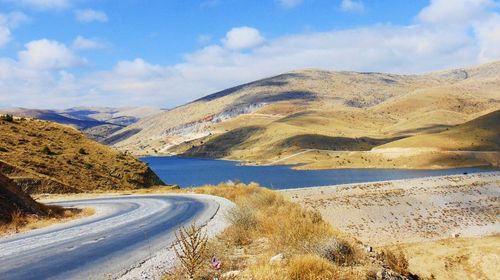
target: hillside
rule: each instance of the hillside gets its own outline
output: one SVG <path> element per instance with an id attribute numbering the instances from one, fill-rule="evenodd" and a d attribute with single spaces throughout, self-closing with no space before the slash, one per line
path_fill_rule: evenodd
<path id="1" fill-rule="evenodd" d="M 113 134 L 106 142 L 137 155 L 162 154 L 175 154 L 240 160 L 263 164 L 276 163 L 306 163 L 310 168 L 337 167 L 394 167 L 396 163 L 383 160 L 367 163 L 362 154 L 353 157 L 340 151 L 365 152 L 382 145 L 411 136 L 439 132 L 500 109 L 500 62 L 480 66 L 419 75 L 399 75 L 379 73 L 333 72 L 307 69 L 288 73 L 231 88 L 205 97 L 187 104 L 142 120 Z M 406 166 L 410 168 L 442 167 L 468 165 L 492 165 L 487 162 L 462 161 L 433 164 L 436 158 L 424 163 Z M 339 159 L 337 164 L 332 164 L 332 156 Z M 300 153 L 310 149 L 317 151 Z"/>
<path id="2" fill-rule="evenodd" d="M 434 148 L 447 151 L 500 151 L 500 110 L 485 115 L 460 125 L 453 127 L 447 128 L 443 131 L 438 133 L 423 134 L 410 137 L 379 146 L 377 149 L 390 148 Z"/>
<path id="3" fill-rule="evenodd" d="M 11 222 L 12 215 L 18 212 L 22 214 L 34 214 L 43 216 L 48 214 L 48 208 L 45 206 L 35 201 L 28 195 L 19 189 L 12 180 L 0 173 L 0 226 L 7 223 Z"/>
<path id="4" fill-rule="evenodd" d="M 88 139 L 80 132 L 70 127 L 61 125 L 46 121 L 27 119 L 16 119 L 11 122 L 0 119 L 0 171 L 12 179 L 28 193 L 43 192 L 57 193 L 80 192 L 99 190 L 144 188 L 162 183 L 160 179 L 143 163 L 135 158 Z"/>
<path id="5" fill-rule="evenodd" d="M 22 108 L 14 108 L 0 109 L 0 114 L 8 114 L 20 117 L 31 118 L 50 121 L 62 124 L 69 125 L 82 131 L 89 137 L 98 141 L 102 141 L 111 134 L 146 117 L 162 112 L 163 110 L 155 108 L 139 107 L 110 108 L 108 107 L 76 107 L 74 108 L 59 110 L 46 110 Z"/>

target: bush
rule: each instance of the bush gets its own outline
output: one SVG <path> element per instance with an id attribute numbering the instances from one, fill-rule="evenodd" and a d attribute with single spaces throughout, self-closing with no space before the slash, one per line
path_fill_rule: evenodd
<path id="1" fill-rule="evenodd" d="M 86 155 L 88 154 L 86 150 L 84 148 L 80 148 L 78 152 L 79 154 Z"/>
<path id="2" fill-rule="evenodd" d="M 50 150 L 50 148 L 46 146 L 44 147 L 39 151 L 42 153 L 47 155 L 51 155 L 55 154 Z"/>
<path id="3" fill-rule="evenodd" d="M 13 122 L 14 120 L 13 116 L 8 114 L 7 114 L 0 116 L 0 119 L 8 122 Z"/>
<path id="4" fill-rule="evenodd" d="M 0 147 L 0 152 L 7 152 L 9 151 L 5 148 L 4 147 Z"/>
<path id="5" fill-rule="evenodd" d="M 309 254 L 307 255 L 300 255 L 292 259 L 288 265 L 288 273 L 289 279 L 296 280 L 309 280 L 332 279 L 337 279 L 337 271 L 336 267 L 327 260 L 318 256 Z"/>
<path id="6" fill-rule="evenodd" d="M 353 265 L 359 260 L 363 258 L 359 252 L 349 243 L 343 240 L 334 238 L 330 238 L 325 241 L 318 244 L 314 251 L 318 255 L 330 261 L 339 265 Z"/>

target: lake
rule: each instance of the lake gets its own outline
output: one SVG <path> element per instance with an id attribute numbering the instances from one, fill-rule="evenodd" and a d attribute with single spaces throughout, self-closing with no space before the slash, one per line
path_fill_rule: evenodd
<path id="1" fill-rule="evenodd" d="M 272 189 L 281 189 L 354 183 L 401 179 L 432 176 L 436 176 L 491 171 L 491 169 L 475 168 L 459 168 L 439 170 L 380 169 L 343 169 L 321 170 L 292 170 L 289 165 L 267 166 L 246 166 L 234 161 L 193 158 L 170 157 L 145 157 L 140 159 L 147 163 L 154 172 L 167 184 L 175 184 L 183 187 L 198 186 L 206 184 L 215 184 L 232 180 L 246 183 L 255 182 Z"/>

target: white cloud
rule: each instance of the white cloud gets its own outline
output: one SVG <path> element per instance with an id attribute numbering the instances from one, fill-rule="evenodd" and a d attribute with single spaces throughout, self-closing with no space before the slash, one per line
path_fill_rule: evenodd
<path id="1" fill-rule="evenodd" d="M 86 23 L 95 22 L 105 22 L 109 21 L 107 16 L 104 12 L 90 9 L 86 9 L 84 10 L 78 10 L 75 12 L 75 16 L 77 21 Z"/>
<path id="2" fill-rule="evenodd" d="M 374 71 L 400 73 L 417 73 L 466 66 L 500 59 L 500 14 L 488 4 L 470 15 L 455 18 L 456 14 L 442 13 L 440 17 L 434 12 L 432 17 L 420 17 L 436 4 L 436 0 L 415 17 L 415 22 L 410 25 L 375 25 L 359 28 L 321 32 L 307 32 L 274 38 L 263 39 L 258 30 L 249 27 L 232 29 L 220 40 L 185 55 L 181 63 L 170 65 L 158 65 L 140 58 L 120 61 L 108 70 L 81 74 L 71 73 L 71 69 L 61 68 L 81 65 L 84 61 L 60 43 L 54 42 L 46 45 L 60 46 L 47 53 L 34 56 L 38 59 L 30 62 L 19 53 L 19 61 L 8 59 L 0 59 L 0 104 L 13 104 L 17 106 L 46 107 L 65 107 L 77 105 L 107 105 L 112 106 L 133 105 L 176 106 L 210 93 L 243 83 L 300 68 L 320 68 L 328 70 Z M 56 49 L 65 54 L 50 58 Z M 26 45 L 26 53 L 36 48 Z"/>
<path id="3" fill-rule="evenodd" d="M 98 39 L 93 38 L 93 39 L 82 37 L 84 36 L 77 36 L 73 42 L 72 47 L 75 49 L 85 50 L 92 49 L 102 49 L 107 47 L 107 44 L 103 42 Z"/>
<path id="4" fill-rule="evenodd" d="M 347 12 L 363 12 L 365 9 L 365 7 L 362 1 L 352 0 L 342 0 L 340 7 L 341 10 Z"/>
<path id="5" fill-rule="evenodd" d="M 0 12 L 0 48 L 1 48 L 7 44 L 11 39 L 11 29 L 16 27 L 22 23 L 23 23 L 29 20 L 29 17 L 24 14 L 25 13 L 17 12 L 13 12 L 6 14 L 1 14 Z"/>
<path id="6" fill-rule="evenodd" d="M 488 62 L 500 59 L 500 15 L 497 14 L 492 16 L 487 20 L 483 22 L 477 24 L 475 28 L 480 48 L 479 59 L 480 62 Z"/>
<path id="7" fill-rule="evenodd" d="M 45 39 L 31 41 L 25 45 L 26 49 L 18 53 L 20 63 L 31 69 L 50 70 L 68 68 L 80 66 L 86 63 L 85 59 L 79 57 L 63 44 L 58 42 Z"/>
<path id="8" fill-rule="evenodd" d="M 240 49 L 244 49 L 251 48 L 257 46 L 263 42 L 264 40 L 260 33 L 257 29 L 245 26 L 233 28 L 228 32 L 223 40 L 225 47 L 236 50 Z"/>
<path id="9" fill-rule="evenodd" d="M 3 26 L 0 23 L 0 48 L 1 48 L 7 44 L 11 39 L 10 34 L 11 36 L 11 33 L 9 29 L 7 27 Z"/>
<path id="10" fill-rule="evenodd" d="M 70 5 L 70 1 L 68 0 L 4 0 L 4 2 L 10 2 L 35 9 L 41 10 L 60 9 L 64 9 L 69 7 Z"/>
<path id="11" fill-rule="evenodd" d="M 488 9 L 498 4 L 491 0 L 431 0 L 430 6 L 425 7 L 419 14 L 417 18 L 423 22 L 432 23 L 455 23 L 462 24 L 471 20 L 478 19 L 482 17 L 486 14 Z"/>
<path id="12" fill-rule="evenodd" d="M 281 6 L 285 8 L 293 8 L 301 4 L 302 4 L 303 0 L 277 0 L 277 1 L 280 5 Z"/>
<path id="13" fill-rule="evenodd" d="M 199 35 L 197 39 L 198 43 L 203 44 L 203 45 L 207 44 L 212 40 L 212 36 L 208 34 L 203 34 Z"/>

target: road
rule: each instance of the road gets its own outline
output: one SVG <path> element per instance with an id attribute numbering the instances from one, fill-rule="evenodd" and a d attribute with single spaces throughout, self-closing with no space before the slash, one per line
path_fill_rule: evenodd
<path id="1" fill-rule="evenodd" d="M 194 221 L 198 224 L 205 224 L 218 212 L 219 203 L 207 196 L 185 195 L 143 195 L 139 196 L 123 196 L 61 202 L 55 204 L 67 207 L 93 207 L 96 211 L 96 215 L 0 239 L 0 280 L 17 279 L 106 279 L 110 276 L 113 278 L 124 274 L 127 270 L 152 256 L 155 250 L 172 245 L 175 239 L 174 233 L 181 224 L 187 225 Z"/>

